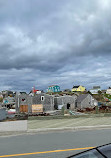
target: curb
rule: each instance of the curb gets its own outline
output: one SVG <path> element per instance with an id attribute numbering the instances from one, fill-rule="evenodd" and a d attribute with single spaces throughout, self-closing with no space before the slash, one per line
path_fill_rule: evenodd
<path id="1" fill-rule="evenodd" d="M 50 132 L 53 131 L 51 132 L 56 131 L 77 131 L 75 130 L 79 131 L 82 130 L 86 130 L 101 129 L 107 129 L 111 128 L 111 125 L 98 125 L 100 126 L 97 125 L 95 126 L 85 126 L 71 127 L 56 128 L 45 128 L 33 129 L 29 129 L 28 128 L 27 133 L 33 133 L 46 132 Z"/>

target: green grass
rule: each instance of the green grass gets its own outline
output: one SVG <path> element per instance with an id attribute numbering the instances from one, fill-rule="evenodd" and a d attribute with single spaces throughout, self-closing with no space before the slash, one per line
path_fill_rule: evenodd
<path id="1" fill-rule="evenodd" d="M 111 99 L 111 95 L 109 94 L 105 94 L 104 96 L 109 99 Z"/>
<path id="2" fill-rule="evenodd" d="M 99 125 L 97 126 L 102 125 L 111 125 L 111 117 L 94 117 L 96 118 L 92 117 L 93 118 L 89 117 L 91 118 L 79 118 L 73 119 L 75 118 L 69 119 L 62 119 L 46 120 L 28 120 L 28 129 L 33 129 L 48 128 L 56 128 L 71 127 L 86 126 L 95 126 Z"/>

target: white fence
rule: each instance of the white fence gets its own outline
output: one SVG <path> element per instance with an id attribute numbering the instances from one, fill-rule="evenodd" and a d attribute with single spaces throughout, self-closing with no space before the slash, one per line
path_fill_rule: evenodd
<path id="1" fill-rule="evenodd" d="M 13 131 L 18 131 L 16 132 L 21 131 L 27 131 L 27 120 L 23 120 L 19 121 L 12 121 L 4 122 L 0 122 L 0 132 L 4 132 Z"/>

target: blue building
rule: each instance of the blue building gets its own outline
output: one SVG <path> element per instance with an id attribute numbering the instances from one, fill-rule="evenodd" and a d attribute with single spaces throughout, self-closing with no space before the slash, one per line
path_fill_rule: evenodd
<path id="1" fill-rule="evenodd" d="M 48 87 L 48 92 L 60 92 L 60 86 L 56 85 L 52 85 Z"/>

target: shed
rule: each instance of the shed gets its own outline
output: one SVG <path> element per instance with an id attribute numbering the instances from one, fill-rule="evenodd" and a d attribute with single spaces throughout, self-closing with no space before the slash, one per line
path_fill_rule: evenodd
<path id="1" fill-rule="evenodd" d="M 39 113 L 40 111 L 40 109 L 43 107 L 43 111 L 46 112 L 44 111 L 49 111 L 54 109 L 54 96 L 42 93 L 40 94 L 38 94 L 34 96 L 30 96 L 26 94 L 21 95 L 17 95 L 16 98 L 16 111 L 18 112 L 22 112 L 31 113 L 38 110 L 38 109 L 35 108 L 39 108 Z M 41 108 L 40 107 L 41 105 Z"/>
<path id="2" fill-rule="evenodd" d="M 55 97 L 54 100 L 54 105 L 55 109 L 58 109 L 60 105 L 62 107 L 63 105 L 65 109 L 69 109 L 74 110 L 75 108 L 75 101 L 77 98 L 77 96 L 75 95 L 71 96 L 69 95 L 65 95 L 63 96 Z"/>
<path id="3" fill-rule="evenodd" d="M 78 96 L 76 100 L 75 107 L 81 109 L 89 107 L 93 107 L 98 105 L 98 101 L 93 97 L 91 96 L 93 95 L 87 94 L 82 94 Z"/>

